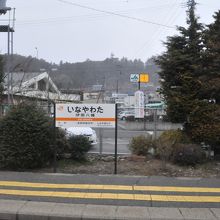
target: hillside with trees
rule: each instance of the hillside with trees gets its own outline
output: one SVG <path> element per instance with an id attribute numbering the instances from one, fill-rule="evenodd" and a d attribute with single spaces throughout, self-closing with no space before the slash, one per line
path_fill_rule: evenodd
<path id="1" fill-rule="evenodd" d="M 158 72 L 158 68 L 155 64 L 152 57 L 145 63 L 140 60 L 129 60 L 126 58 L 118 59 L 120 58 L 115 58 L 113 54 L 109 57 L 102 61 L 92 61 L 88 59 L 84 62 L 77 63 L 73 63 L 65 62 L 61 61 L 59 64 L 49 63 L 42 59 L 38 59 L 34 57 L 26 57 L 18 55 L 13 55 L 13 62 L 11 66 L 11 72 L 16 72 L 23 71 L 27 73 L 32 72 L 48 71 L 56 84 L 60 89 L 83 90 L 90 88 L 94 85 L 102 85 L 106 91 L 115 92 L 117 89 L 117 81 L 118 83 L 118 93 L 126 93 L 137 90 L 137 84 L 130 83 L 130 74 L 135 73 L 140 73 L 142 72 L 150 74 L 150 81 L 154 84 L 155 88 L 159 85 L 158 81 L 159 77 L 157 73 Z"/>

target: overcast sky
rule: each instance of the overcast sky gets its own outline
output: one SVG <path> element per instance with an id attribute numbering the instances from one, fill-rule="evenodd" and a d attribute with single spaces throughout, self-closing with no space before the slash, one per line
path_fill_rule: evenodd
<path id="1" fill-rule="evenodd" d="M 50 62 L 59 63 L 61 60 L 65 62 L 81 62 L 87 59 L 94 60 L 103 60 L 108 57 L 112 53 L 118 58 L 126 57 L 130 59 L 139 59 L 146 61 L 150 56 L 160 54 L 164 49 L 161 41 L 166 41 L 166 36 L 173 36 L 176 32 L 175 25 L 185 26 L 186 15 L 185 12 L 186 8 L 183 0 L 7 0 L 7 6 L 16 8 L 16 16 L 14 40 L 14 52 L 18 54 L 36 56 Z M 198 0 L 197 13 L 200 17 L 200 21 L 207 24 L 213 22 L 213 14 L 220 9 L 220 5 L 219 0 Z M 6 53 L 7 49 L 7 41 L 4 33 L 0 33 L 0 53 Z M 8 15 L 0 16 L 1 25 L 4 19 L 8 18 Z"/>

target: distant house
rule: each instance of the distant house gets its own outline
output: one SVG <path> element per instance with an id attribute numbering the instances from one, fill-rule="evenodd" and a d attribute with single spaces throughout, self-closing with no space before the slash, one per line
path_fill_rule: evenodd
<path id="1" fill-rule="evenodd" d="M 83 101 L 87 103 L 98 103 L 99 98 L 101 101 L 100 96 L 101 93 L 99 92 L 84 92 L 83 95 Z"/>
<path id="2" fill-rule="evenodd" d="M 69 100 L 83 101 L 83 92 L 82 90 L 74 89 L 60 89 L 61 93 L 62 91 L 62 96 L 65 97 L 65 100 Z M 77 97 L 77 100 L 76 99 Z"/>
<path id="3" fill-rule="evenodd" d="M 87 90 L 83 92 L 83 101 L 87 103 L 100 103 L 104 101 L 104 92 L 105 92 L 103 88 L 103 85 L 92 85 L 92 87 L 85 89 Z"/>
<path id="4" fill-rule="evenodd" d="M 33 98 L 40 100 L 44 100 L 48 101 L 49 100 L 53 100 L 57 102 L 80 102 L 80 95 L 78 94 L 72 95 L 61 93 L 47 72 L 39 73 L 31 73 L 17 72 L 15 73 L 11 73 L 10 80 L 9 90 L 10 98 L 13 99 L 13 103 L 19 102 L 19 100 L 21 100 Z M 5 85 L 5 89 L 6 89 L 4 98 L 3 103 L 7 104 L 7 96 L 8 92 L 7 87 L 8 83 L 6 78 Z"/>

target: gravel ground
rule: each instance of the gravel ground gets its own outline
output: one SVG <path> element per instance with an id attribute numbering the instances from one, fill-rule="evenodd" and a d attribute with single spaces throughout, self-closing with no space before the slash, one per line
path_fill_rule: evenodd
<path id="1" fill-rule="evenodd" d="M 195 167 L 190 167 L 178 166 L 168 162 L 165 164 L 160 160 L 138 156 L 124 156 L 118 158 L 117 166 L 118 174 L 125 175 L 150 176 L 158 176 L 181 177 L 203 177 L 212 178 L 210 177 L 220 178 L 220 161 L 211 161 L 204 164 L 198 165 Z M 87 161 L 81 162 L 75 162 L 69 159 L 62 160 L 58 162 L 58 167 L 57 171 L 60 173 L 85 174 L 114 174 L 114 156 L 107 156 L 89 155 Z M 36 171 L 38 172 L 52 172 L 52 168 L 46 168 Z"/>

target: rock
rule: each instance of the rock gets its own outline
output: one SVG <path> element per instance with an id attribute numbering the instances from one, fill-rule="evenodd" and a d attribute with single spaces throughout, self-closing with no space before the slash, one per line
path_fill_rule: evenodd
<path id="1" fill-rule="evenodd" d="M 114 160 L 114 157 L 112 156 L 105 156 L 107 157 L 103 157 L 102 160 L 102 161 L 106 162 L 110 162 Z"/>

